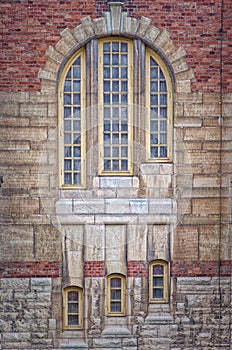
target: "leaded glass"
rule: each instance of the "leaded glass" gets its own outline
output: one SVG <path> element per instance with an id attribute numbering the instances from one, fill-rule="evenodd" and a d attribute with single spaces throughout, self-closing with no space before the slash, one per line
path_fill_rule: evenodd
<path id="1" fill-rule="evenodd" d="M 103 162 L 104 166 L 103 170 L 107 172 L 128 172 L 128 122 L 124 120 L 128 115 L 128 53 L 128 43 L 114 40 L 115 41 L 104 42 L 103 45 L 103 102 L 104 106 L 103 111 L 103 142 L 105 147 L 103 152 L 104 158 Z"/>
<path id="2" fill-rule="evenodd" d="M 80 135 L 81 131 L 81 56 L 79 55 L 74 61 L 65 77 L 63 94 L 64 112 L 64 158 L 63 162 L 64 166 L 64 185 L 81 185 L 81 139 Z"/>

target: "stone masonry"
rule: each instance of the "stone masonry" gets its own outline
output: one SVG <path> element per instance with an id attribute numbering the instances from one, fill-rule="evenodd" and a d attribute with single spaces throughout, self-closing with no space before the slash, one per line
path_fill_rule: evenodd
<path id="1" fill-rule="evenodd" d="M 117 350 L 232 350 L 231 308 L 232 304 L 231 221 L 232 170 L 231 166 L 232 110 L 231 47 L 231 4 L 226 1 L 145 1 L 105 1 L 83 0 L 66 1 L 20 0 L 15 2 L 2 0 L 0 6 L 3 14 L 2 67 L 0 98 L 0 206 L 0 349 L 29 350 Z M 170 71 L 173 84 L 173 163 L 150 163 L 143 161 L 135 165 L 133 176 L 98 176 L 95 167 L 96 149 L 94 127 L 87 130 L 93 137 L 87 147 L 91 163 L 88 167 L 86 188 L 65 190 L 59 187 L 58 145 L 58 86 L 62 71 L 69 58 L 80 48 L 95 40 L 113 35 L 141 41 L 160 55 Z M 118 272 L 126 277 L 126 317 L 111 317 L 106 314 L 107 275 Z M 149 263 L 157 259 L 167 261 L 169 267 L 168 286 L 169 298 L 167 303 L 149 303 Z M 64 329 L 64 288 L 75 285 L 83 289 L 83 329 Z M 89 116 L 95 115 L 94 105 L 94 93 L 90 93 Z M 142 91 L 136 95 L 137 112 L 144 97 Z M 88 72 L 93 82 L 94 69 L 90 64 Z"/>

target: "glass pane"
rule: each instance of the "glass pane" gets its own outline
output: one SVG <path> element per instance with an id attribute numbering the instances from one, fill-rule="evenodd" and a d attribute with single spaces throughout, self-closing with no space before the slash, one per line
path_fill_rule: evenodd
<path id="1" fill-rule="evenodd" d="M 74 81 L 73 86 L 74 93 L 75 92 L 80 92 L 80 81 Z"/>
<path id="2" fill-rule="evenodd" d="M 121 65 L 126 66 L 127 66 L 128 62 L 128 58 L 127 54 L 122 54 L 121 57 Z"/>
<path id="3" fill-rule="evenodd" d="M 71 313 L 76 313 L 77 315 L 78 311 L 78 303 L 69 303 L 68 306 L 68 311 L 69 315 Z"/>
<path id="4" fill-rule="evenodd" d="M 68 315 L 68 325 L 71 326 L 77 326 L 79 321 L 78 315 Z"/>
<path id="5" fill-rule="evenodd" d="M 80 68 L 78 67 L 74 67 L 73 70 L 73 78 L 80 78 Z"/>
<path id="6" fill-rule="evenodd" d="M 158 108 L 151 108 L 151 118 L 157 118 L 158 116 Z"/>
<path id="7" fill-rule="evenodd" d="M 122 81 L 121 84 L 121 91 L 123 92 L 127 92 L 128 90 L 128 85 L 127 81 Z"/>
<path id="8" fill-rule="evenodd" d="M 160 70 L 160 79 L 165 79 L 165 77 L 161 69 Z"/>
<path id="9" fill-rule="evenodd" d="M 71 107 L 65 107 L 64 110 L 64 118 L 70 118 L 71 116 Z"/>
<path id="10" fill-rule="evenodd" d="M 110 306 L 111 310 L 109 311 L 114 312 L 121 312 L 121 302 L 111 302 L 111 308 Z"/>
<path id="11" fill-rule="evenodd" d="M 71 92 L 71 80 L 66 80 L 64 86 L 64 91 L 67 92 Z"/>
<path id="12" fill-rule="evenodd" d="M 123 171 L 128 171 L 128 161 L 126 160 L 122 160 L 121 162 L 121 166 Z"/>
<path id="13" fill-rule="evenodd" d="M 64 149 L 64 156 L 67 157 L 71 157 L 72 155 L 71 150 L 73 149 L 69 146 L 65 146 Z"/>
<path id="14" fill-rule="evenodd" d="M 167 144 L 167 134 L 161 134 L 160 137 L 160 144 Z"/>
<path id="15" fill-rule="evenodd" d="M 167 118 L 167 108 L 165 107 L 161 107 L 160 110 L 160 117 L 165 118 Z"/>
<path id="16" fill-rule="evenodd" d="M 80 65 L 80 57 L 79 57 L 74 61 L 73 65 L 78 65 L 76 66 Z"/>
<path id="17" fill-rule="evenodd" d="M 64 143 L 67 144 L 71 144 L 71 138 L 72 134 L 71 133 L 69 134 L 65 133 L 64 136 Z"/>
<path id="18" fill-rule="evenodd" d="M 114 133 L 113 135 L 112 133 L 112 143 L 115 144 L 119 144 L 119 134 Z"/>
<path id="19" fill-rule="evenodd" d="M 75 133 L 74 135 L 73 133 L 73 144 L 80 144 L 81 142 L 81 137 L 79 133 Z"/>
<path id="20" fill-rule="evenodd" d="M 158 131 L 158 121 L 151 121 L 150 124 L 151 131 Z"/>
<path id="21" fill-rule="evenodd" d="M 160 81 L 160 91 L 162 92 L 166 92 L 167 90 L 166 81 Z"/>
<path id="22" fill-rule="evenodd" d="M 122 134 L 121 137 L 121 143 L 123 144 L 127 144 L 128 142 L 128 135 L 126 134 Z"/>
<path id="23" fill-rule="evenodd" d="M 70 160 L 64 160 L 64 170 L 72 170 L 72 161 Z"/>
<path id="24" fill-rule="evenodd" d="M 151 79 L 158 79 L 158 68 L 151 68 L 150 74 L 151 76 L 150 75 Z"/>
<path id="25" fill-rule="evenodd" d="M 111 288 L 121 288 L 121 280 L 122 279 L 118 278 L 114 277 L 116 278 L 111 278 L 110 283 Z"/>
<path id="26" fill-rule="evenodd" d="M 128 131 L 128 124 L 126 123 L 122 123 L 121 126 L 121 131 L 125 131 L 123 132 Z"/>
<path id="27" fill-rule="evenodd" d="M 110 134 L 104 134 L 104 144 L 110 144 Z"/>
<path id="28" fill-rule="evenodd" d="M 103 59 L 104 65 L 110 65 L 110 54 L 104 54 L 104 58 Z"/>
<path id="29" fill-rule="evenodd" d="M 112 51 L 115 52 L 119 52 L 119 43 L 117 42 L 113 42 L 112 45 Z"/>
<path id="30" fill-rule="evenodd" d="M 154 265 L 153 268 L 153 275 L 163 275 L 164 273 L 164 269 L 163 265 Z"/>
<path id="31" fill-rule="evenodd" d="M 110 107 L 104 107 L 104 118 L 110 118 L 111 116 L 111 111 Z"/>
<path id="32" fill-rule="evenodd" d="M 151 158 L 158 158 L 158 147 L 151 147 Z"/>
<path id="33" fill-rule="evenodd" d="M 128 75 L 128 73 L 127 68 L 121 68 L 121 78 L 123 79 L 127 79 Z"/>
<path id="34" fill-rule="evenodd" d="M 115 289 L 111 290 L 111 300 L 121 300 L 121 290 L 120 289 L 118 290 L 113 290 Z"/>
<path id="35" fill-rule="evenodd" d="M 151 105 L 158 105 L 158 95 L 156 94 L 154 95 L 153 93 L 150 97 L 150 101 Z"/>
<path id="36" fill-rule="evenodd" d="M 167 121 L 165 120 L 161 120 L 160 123 L 160 131 L 167 131 Z"/>
<path id="37" fill-rule="evenodd" d="M 128 103 L 128 95 L 126 94 L 122 94 L 121 97 L 121 103 L 126 104 Z"/>
<path id="38" fill-rule="evenodd" d="M 71 131 L 71 120 L 65 120 L 64 123 L 64 131 Z"/>
<path id="39" fill-rule="evenodd" d="M 167 105 L 167 95 L 165 94 L 161 94 L 160 97 L 160 104 L 163 105 Z"/>
<path id="40" fill-rule="evenodd" d="M 106 123 L 105 121 L 104 126 L 104 131 L 110 131 L 110 128 L 111 124 L 110 123 Z"/>
<path id="41" fill-rule="evenodd" d="M 104 81 L 104 92 L 110 92 L 111 88 L 110 90 L 110 81 Z"/>
<path id="42" fill-rule="evenodd" d="M 74 166 L 74 170 L 79 170 L 80 172 L 81 168 L 81 161 L 79 160 L 74 160 L 74 164 L 73 162 Z"/>
<path id="43" fill-rule="evenodd" d="M 103 51 L 106 52 L 110 52 L 110 43 L 108 42 L 106 43 L 104 43 L 103 46 Z"/>
<path id="44" fill-rule="evenodd" d="M 76 157 L 80 157 L 81 155 L 81 147 L 74 146 L 73 149 L 73 154 L 74 152 L 73 156 Z"/>
<path id="45" fill-rule="evenodd" d="M 110 104 L 110 94 L 104 94 L 104 103 L 106 104 Z"/>
<path id="46" fill-rule="evenodd" d="M 113 152 L 112 156 L 115 157 L 119 157 L 119 147 L 113 147 L 113 151 L 112 154 Z"/>
<path id="47" fill-rule="evenodd" d="M 104 147 L 104 157 L 110 157 L 110 147 Z"/>
<path id="48" fill-rule="evenodd" d="M 81 112 L 80 107 L 74 107 L 73 110 L 73 118 L 80 118 L 81 116 Z"/>
<path id="49" fill-rule="evenodd" d="M 112 65 L 119 65 L 119 55 L 117 54 L 113 54 L 112 57 Z"/>
<path id="50" fill-rule="evenodd" d="M 156 82 L 151 82 L 150 86 L 151 92 L 158 92 L 158 81 L 154 81 Z"/>
<path id="51" fill-rule="evenodd" d="M 77 185 L 81 183 L 81 178 L 80 173 L 74 173 L 74 184 Z"/>
<path id="52" fill-rule="evenodd" d="M 71 94 L 64 94 L 64 104 L 67 105 L 71 105 Z"/>
<path id="53" fill-rule="evenodd" d="M 73 123 L 73 131 L 80 131 L 81 127 L 81 124 L 79 120 L 74 120 Z"/>
<path id="54" fill-rule="evenodd" d="M 158 65 L 156 61 L 151 57 L 150 58 L 150 65 L 153 66 L 157 66 Z"/>
<path id="55" fill-rule="evenodd" d="M 150 138 L 151 136 L 151 144 L 158 144 L 158 134 L 151 134 Z"/>
<path id="56" fill-rule="evenodd" d="M 155 288 L 154 290 L 153 288 L 153 298 L 158 299 L 162 299 L 164 297 L 163 294 L 163 289 L 159 288 Z"/>
<path id="57" fill-rule="evenodd" d="M 73 104 L 76 105 L 80 105 L 80 94 L 73 94 Z"/>
<path id="58" fill-rule="evenodd" d="M 117 94 L 113 94 L 112 97 L 112 102 L 114 103 L 118 103 L 119 101 L 119 95 Z"/>
<path id="59" fill-rule="evenodd" d="M 71 68 L 70 68 L 66 76 L 66 78 L 71 78 Z"/>
<path id="60" fill-rule="evenodd" d="M 163 286 L 163 277 L 153 277 L 153 286 Z"/>
<path id="61" fill-rule="evenodd" d="M 117 118 L 118 120 L 119 116 L 119 108 L 117 107 L 113 107 L 112 112 L 112 118 Z"/>
<path id="62" fill-rule="evenodd" d="M 167 157 L 167 147 L 161 146 L 160 149 L 160 157 Z"/>
<path id="63" fill-rule="evenodd" d="M 110 78 L 110 68 L 104 68 L 104 78 Z"/>
<path id="64" fill-rule="evenodd" d="M 119 131 L 119 123 L 114 122 L 112 126 L 112 131 L 115 131 L 113 132 Z"/>
<path id="65" fill-rule="evenodd" d="M 64 173 L 64 184 L 71 184 L 72 182 L 72 177 L 71 173 Z"/>
<path id="66" fill-rule="evenodd" d="M 128 115 L 128 108 L 126 107 L 122 107 L 121 110 L 121 116 L 123 119 L 127 119 Z"/>
<path id="67" fill-rule="evenodd" d="M 111 164 L 110 160 L 105 160 L 104 163 L 104 171 L 110 171 L 111 170 L 110 167 L 110 162 Z"/>
<path id="68" fill-rule="evenodd" d="M 125 147 L 121 147 L 121 156 L 125 158 L 129 157 L 128 156 L 128 148 L 124 146 Z"/>
<path id="69" fill-rule="evenodd" d="M 112 84 L 112 91 L 115 92 L 119 92 L 119 81 L 113 81 Z"/>
<path id="70" fill-rule="evenodd" d="M 68 301 L 78 301 L 79 299 L 79 293 L 76 291 L 71 291 L 69 292 L 68 293 Z"/>
<path id="71" fill-rule="evenodd" d="M 112 68 L 112 78 L 114 79 L 118 79 L 119 77 L 119 68 L 114 68 L 116 67 Z"/>
<path id="72" fill-rule="evenodd" d="M 123 52 L 127 52 L 127 45 L 129 44 L 125 43 L 121 43 L 121 51 Z"/>
<path id="73" fill-rule="evenodd" d="M 115 171 L 119 171 L 119 160 L 114 160 L 112 161 L 113 167 L 113 169 L 111 170 Z"/>

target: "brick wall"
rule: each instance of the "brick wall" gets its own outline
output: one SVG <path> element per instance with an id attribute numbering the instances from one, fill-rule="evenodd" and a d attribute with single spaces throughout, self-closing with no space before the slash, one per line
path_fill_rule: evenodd
<path id="1" fill-rule="evenodd" d="M 67 27 L 71 29 L 80 24 L 80 19 L 86 16 L 99 17 L 108 9 L 107 1 L 96 1 L 92 0 L 84 1 L 79 0 L 61 1 L 54 0 L 47 3 L 43 0 L 33 1 L 6 1 L 2 0 L 0 5 L 2 13 L 2 31 L 3 35 L 1 39 L 2 53 L 2 73 L 0 91 L 40 91 L 40 82 L 37 77 L 39 68 L 43 67 L 46 59 L 45 52 L 49 45 L 53 45 L 59 40 L 61 31 Z M 192 90 L 206 92 L 220 92 L 220 74 L 221 0 L 209 1 L 198 1 L 190 2 L 170 0 L 152 1 L 126 0 L 124 8 L 130 16 L 138 18 L 145 16 L 152 18 L 152 24 L 161 29 L 165 28 L 169 30 L 176 45 L 185 47 L 187 54 L 187 61 L 189 68 L 195 71 L 195 79 Z M 231 2 L 224 0 L 223 19 L 224 28 L 223 35 L 223 88 L 226 93 L 232 90 L 232 80 L 230 67 L 231 47 L 229 42 L 232 30 L 230 24 Z"/>

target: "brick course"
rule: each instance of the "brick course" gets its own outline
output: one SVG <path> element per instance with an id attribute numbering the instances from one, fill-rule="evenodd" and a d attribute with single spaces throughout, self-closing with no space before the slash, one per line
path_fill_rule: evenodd
<path id="1" fill-rule="evenodd" d="M 55 0 L 45 4 L 44 0 L 32 1 L 18 1 L 13 3 L 2 0 L 0 5 L 2 13 L 2 37 L 1 41 L 2 51 L 2 74 L 0 92 L 4 85 L 4 91 L 40 91 L 40 82 L 37 77 L 39 69 L 43 67 L 46 59 L 45 52 L 48 47 L 57 43 L 60 38 L 60 33 L 67 27 L 71 29 L 80 23 L 81 19 L 89 15 L 93 18 L 101 17 L 105 11 L 109 10 L 106 0 L 98 2 L 91 0 L 86 1 L 76 0 L 63 2 Z M 137 0 L 129 0 L 125 2 L 124 8 L 130 16 L 137 18 L 144 16 L 152 18 L 152 24 L 160 29 L 167 28 L 172 34 L 172 38 L 177 46 L 185 46 L 187 54 L 187 63 L 190 69 L 194 69 L 196 79 L 193 85 L 193 90 L 205 92 L 220 92 L 220 59 L 221 17 L 221 1 L 217 0 L 213 2 L 201 1 L 189 2 L 187 6 L 184 1 L 169 0 L 168 5 L 165 0 L 157 2 L 152 0 L 143 1 Z M 232 90 L 232 76 L 230 68 L 231 48 L 229 42 L 232 30 L 230 23 L 231 2 L 225 0 L 223 9 L 224 21 L 223 42 L 223 88 L 224 92 Z"/>

